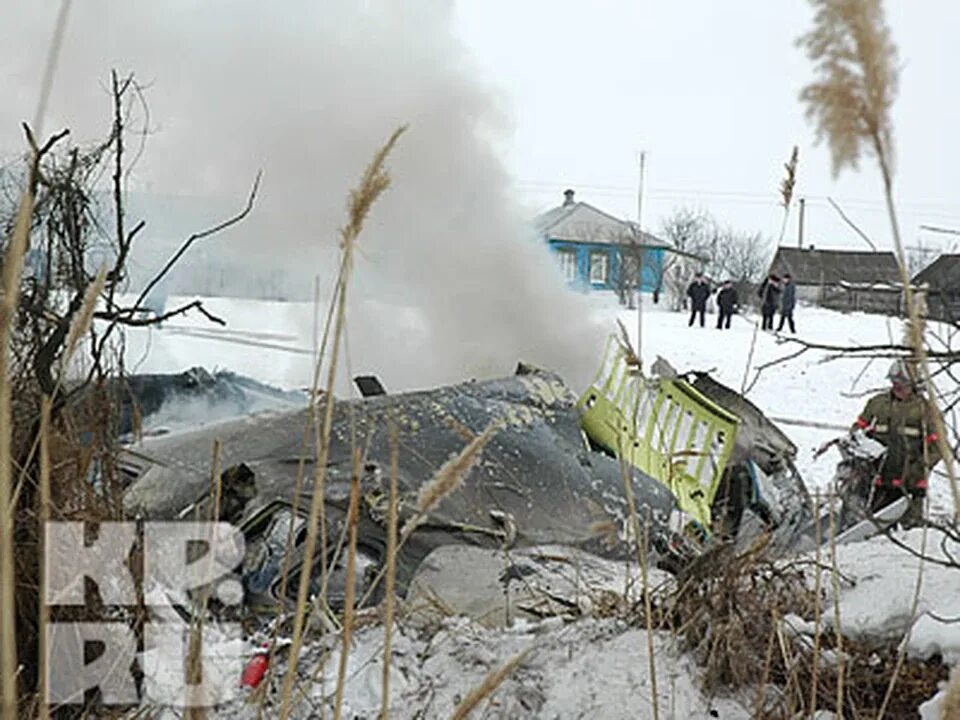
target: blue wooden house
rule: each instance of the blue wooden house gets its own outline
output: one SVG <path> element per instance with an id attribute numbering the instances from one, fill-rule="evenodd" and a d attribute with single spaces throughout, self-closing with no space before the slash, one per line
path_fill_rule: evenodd
<path id="1" fill-rule="evenodd" d="M 636 224 L 615 217 L 589 204 L 574 200 L 574 191 L 569 189 L 564 192 L 563 204 L 539 215 L 535 222 L 537 232 L 547 244 L 558 262 L 565 278 L 571 286 L 584 291 L 595 290 L 620 290 L 623 286 L 621 273 L 627 263 L 626 257 L 639 257 L 642 262 L 642 290 L 651 292 L 656 288 L 663 272 L 664 254 L 673 249 L 667 243 L 652 235 L 638 230 Z"/>

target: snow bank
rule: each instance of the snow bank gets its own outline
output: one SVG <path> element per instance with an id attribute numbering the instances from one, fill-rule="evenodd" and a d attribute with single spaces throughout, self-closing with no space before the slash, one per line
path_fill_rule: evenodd
<path id="1" fill-rule="evenodd" d="M 893 538 L 917 553 L 923 552 L 930 560 L 923 561 L 923 575 L 919 578 L 920 558 L 883 536 L 837 547 L 837 564 L 841 577 L 840 601 L 841 611 L 841 629 L 844 635 L 853 639 L 892 639 L 903 635 L 910 624 L 915 595 L 917 599 L 916 616 L 917 620 L 908 649 L 915 656 L 926 659 L 940 652 L 951 665 L 960 652 L 960 627 L 949 633 L 934 631 L 936 626 L 942 624 L 935 618 L 956 618 L 960 612 L 960 567 L 946 567 L 937 563 L 950 562 L 950 556 L 960 559 L 960 545 L 936 530 L 928 530 L 924 549 L 924 529 L 915 529 L 904 532 L 893 533 Z M 828 605 L 833 603 L 831 585 L 826 581 Z M 829 613 L 825 620 L 832 625 L 833 617 Z"/>
<path id="2" fill-rule="evenodd" d="M 541 623 L 522 623 L 507 631 L 489 630 L 465 618 L 449 618 L 436 631 L 422 638 L 406 623 L 398 624 L 394 633 L 389 717 L 400 719 L 448 717 L 467 694 L 482 683 L 487 674 L 520 653 L 528 653 L 519 666 L 471 717 L 480 718 L 540 717 L 561 720 L 589 717 L 614 720 L 652 716 L 653 693 L 645 633 L 613 620 L 581 620 L 567 625 L 550 619 Z M 708 698 L 698 689 L 696 669 L 690 659 L 676 652 L 670 635 L 658 633 L 654 639 L 657 697 L 662 718 L 714 717 L 735 720 L 751 715 L 732 699 Z M 379 713 L 382 676 L 383 628 L 359 630 L 348 659 L 343 717 L 374 717 Z M 340 650 L 335 646 L 319 666 L 327 648 L 318 644 L 306 648 L 300 667 L 303 678 L 319 671 L 318 678 L 296 708 L 295 718 L 319 717 L 323 707 L 332 708 Z M 238 720 L 253 720 L 256 709 L 239 703 L 219 709 L 216 716 Z"/>

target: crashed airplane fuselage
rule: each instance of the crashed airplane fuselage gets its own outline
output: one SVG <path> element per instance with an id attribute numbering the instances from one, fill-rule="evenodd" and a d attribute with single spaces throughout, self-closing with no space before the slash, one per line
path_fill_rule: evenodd
<path id="1" fill-rule="evenodd" d="M 333 549 L 341 544 L 357 448 L 362 454 L 359 554 L 367 569 L 362 585 L 385 558 L 386 516 L 392 444 L 390 427 L 396 427 L 400 523 L 414 516 L 418 492 L 450 458 L 493 423 L 499 425 L 461 486 L 447 495 L 410 537 L 398 554 L 398 578 L 401 588 L 432 549 L 444 544 L 464 543 L 500 547 L 562 543 L 612 558 L 634 553 L 637 547 L 625 541 L 631 524 L 624 482 L 629 477 L 640 522 L 647 524 L 649 541 L 663 548 L 678 540 L 669 527 L 677 502 L 668 488 L 645 473 L 592 448 L 583 432 L 577 398 L 554 373 L 521 366 L 514 376 L 485 381 L 473 381 L 426 391 L 335 401 L 323 496 L 329 568 L 339 567 Z M 288 601 L 297 586 L 279 598 L 280 566 L 287 557 L 294 578 L 299 574 L 307 515 L 317 478 L 314 417 L 322 417 L 323 400 L 318 412 L 307 409 L 241 418 L 194 431 L 152 438 L 125 450 L 124 466 L 136 478 L 124 497 L 127 512 L 152 519 L 192 518 L 191 510 L 209 494 L 213 440 L 222 442 L 223 496 L 219 517 L 241 526 L 248 541 L 243 576 L 251 604 Z M 287 533 L 293 525 L 293 553 L 287 553 Z M 310 572 L 319 575 L 320 557 Z M 302 481 L 302 496 L 298 498 L 298 476 Z"/>

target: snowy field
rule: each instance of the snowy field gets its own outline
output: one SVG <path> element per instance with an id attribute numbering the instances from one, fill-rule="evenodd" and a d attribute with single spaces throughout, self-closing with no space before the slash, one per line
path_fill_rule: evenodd
<path id="1" fill-rule="evenodd" d="M 533 648 L 528 660 L 477 717 L 622 718 L 651 717 L 650 682 L 644 634 L 607 619 L 525 626 L 498 632 L 462 619 L 448 621 L 427 648 L 408 630 L 398 629 L 391 707 L 395 717 L 448 717 L 457 700 L 494 668 L 520 650 Z M 210 298 L 204 305 L 228 321 L 227 329 L 215 328 L 200 316 L 179 318 L 160 329 L 129 332 L 127 359 L 129 372 L 172 372 L 196 365 L 230 369 L 288 389 L 310 385 L 315 311 L 311 304 L 275 303 Z M 921 583 L 918 559 L 881 538 L 840 547 L 838 565 L 845 579 L 840 588 L 840 623 L 849 638 L 887 639 L 895 646 L 911 627 L 906 647 L 913 658 L 941 657 L 948 666 L 960 662 L 960 626 L 950 620 L 960 615 L 960 570 L 924 563 Z M 828 360 L 826 353 L 810 351 L 747 378 L 748 397 L 770 417 L 848 427 L 871 393 L 886 386 L 887 361 Z M 736 316 L 731 330 L 717 331 L 709 314 L 706 328 L 688 328 L 686 315 L 670 312 L 645 300 L 641 351 L 647 367 L 660 355 L 679 370 L 709 370 L 722 382 L 740 390 L 755 337 L 751 368 L 791 355 L 799 348 L 770 333 L 756 333 L 752 315 Z M 749 701 L 705 697 L 697 688 L 693 661 L 675 651 L 668 636 L 656 637 L 661 717 L 751 718 Z M 799 338 L 832 345 L 877 344 L 901 339 L 901 322 L 878 316 L 799 307 L 796 314 Z M 383 327 L 381 352 L 350 357 L 348 372 L 390 376 L 389 362 L 404 362 L 405 339 L 425 332 L 417 311 L 384 305 L 377 309 Z M 376 716 L 382 629 L 363 629 L 351 656 L 347 717 Z M 799 449 L 798 466 L 810 489 L 827 487 L 837 455 L 828 454 L 814 462 L 812 450 L 841 430 L 780 424 Z M 584 311 L 612 333 L 619 318 L 636 340 L 637 315 L 607 298 L 583 298 Z M 934 555 L 950 552 L 960 558 L 960 547 L 915 529 L 900 536 L 904 543 Z M 932 481 L 931 512 L 942 515 L 953 505 L 945 479 Z M 788 618 L 796 635 L 810 632 L 810 618 Z M 936 702 L 922 708 L 923 718 L 939 718 Z M 247 711 L 236 706 L 223 717 L 247 717 Z M 518 357 L 493 370 L 510 373 Z M 303 717 L 326 703 L 320 696 Z M 599 365 L 603 345 L 598 345 L 595 356 Z"/>

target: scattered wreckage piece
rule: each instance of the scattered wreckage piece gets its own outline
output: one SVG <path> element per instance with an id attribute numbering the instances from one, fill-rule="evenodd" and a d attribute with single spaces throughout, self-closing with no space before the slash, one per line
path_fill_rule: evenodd
<path id="1" fill-rule="evenodd" d="M 598 557 L 567 546 L 553 545 L 528 547 L 505 552 L 488 548 L 460 545 L 447 545 L 435 549 L 424 559 L 410 583 L 407 598 L 409 610 L 422 615 L 433 610 L 442 615 L 463 615 L 487 627 L 511 626 L 516 620 L 537 620 L 549 617 L 575 618 L 584 615 L 601 615 L 606 611 L 623 610 L 622 604 L 636 602 L 643 592 L 642 572 L 636 562 L 625 567 L 622 562 Z M 672 575 L 655 568 L 648 568 L 647 587 L 660 587 L 672 581 Z M 462 572 L 465 567 L 470 567 L 469 575 Z"/>
<path id="2" fill-rule="evenodd" d="M 624 540 L 630 523 L 624 489 L 624 473 L 631 480 L 640 522 L 647 522 L 651 542 L 663 548 L 677 545 L 668 522 L 677 505 L 668 488 L 636 468 L 631 468 L 589 446 L 581 429 L 577 398 L 554 373 L 521 365 L 514 376 L 394 395 L 380 395 L 335 402 L 324 492 L 327 556 L 310 569 L 316 591 L 320 589 L 319 565 L 324 559 L 332 570 L 328 588 L 332 605 L 344 588 L 340 556 L 334 554 L 344 530 L 355 447 L 363 449 L 358 581 L 364 590 L 384 560 L 388 475 L 391 457 L 390 426 L 397 427 L 401 524 L 414 516 L 417 494 L 443 464 L 492 422 L 501 424 L 462 486 L 447 496 L 410 537 L 397 558 L 398 585 L 402 590 L 430 551 L 442 545 L 463 544 L 491 547 L 562 544 L 611 558 L 635 557 L 636 548 Z M 306 515 L 315 486 L 313 413 L 306 409 L 240 419 L 184 433 L 146 439 L 141 445 L 125 449 L 124 465 L 136 478 L 123 499 L 128 513 L 159 520 L 206 514 L 202 507 L 210 487 L 211 450 L 215 437 L 222 442 L 222 519 L 240 525 L 248 542 L 242 577 L 251 606 L 283 604 L 294 594 L 302 567 L 301 546 L 306 534 Z M 290 525 L 294 530 L 287 598 L 278 596 Z M 302 497 L 294 511 L 299 476 L 302 480 Z"/>
<path id="3" fill-rule="evenodd" d="M 795 467 L 796 447 L 758 408 L 741 395 L 702 372 L 679 373 L 661 357 L 653 364 L 654 377 L 644 376 L 629 347 L 619 337 L 611 336 L 596 380 L 579 399 L 585 431 L 595 445 L 625 460 L 670 488 L 687 519 L 686 531 L 704 541 L 718 534 L 724 537 L 753 537 L 763 530 L 771 531 L 773 546 L 786 551 L 799 542 L 813 516 L 809 494 Z"/>
<path id="4" fill-rule="evenodd" d="M 109 380 L 106 392 L 114 398 L 119 409 L 118 434 L 124 436 L 141 431 L 156 434 L 195 426 L 200 423 L 220 421 L 266 410 L 303 407 L 307 396 L 300 392 L 282 390 L 227 370 L 210 372 L 201 367 L 192 367 L 180 373 L 159 373 L 133 374 Z"/>

